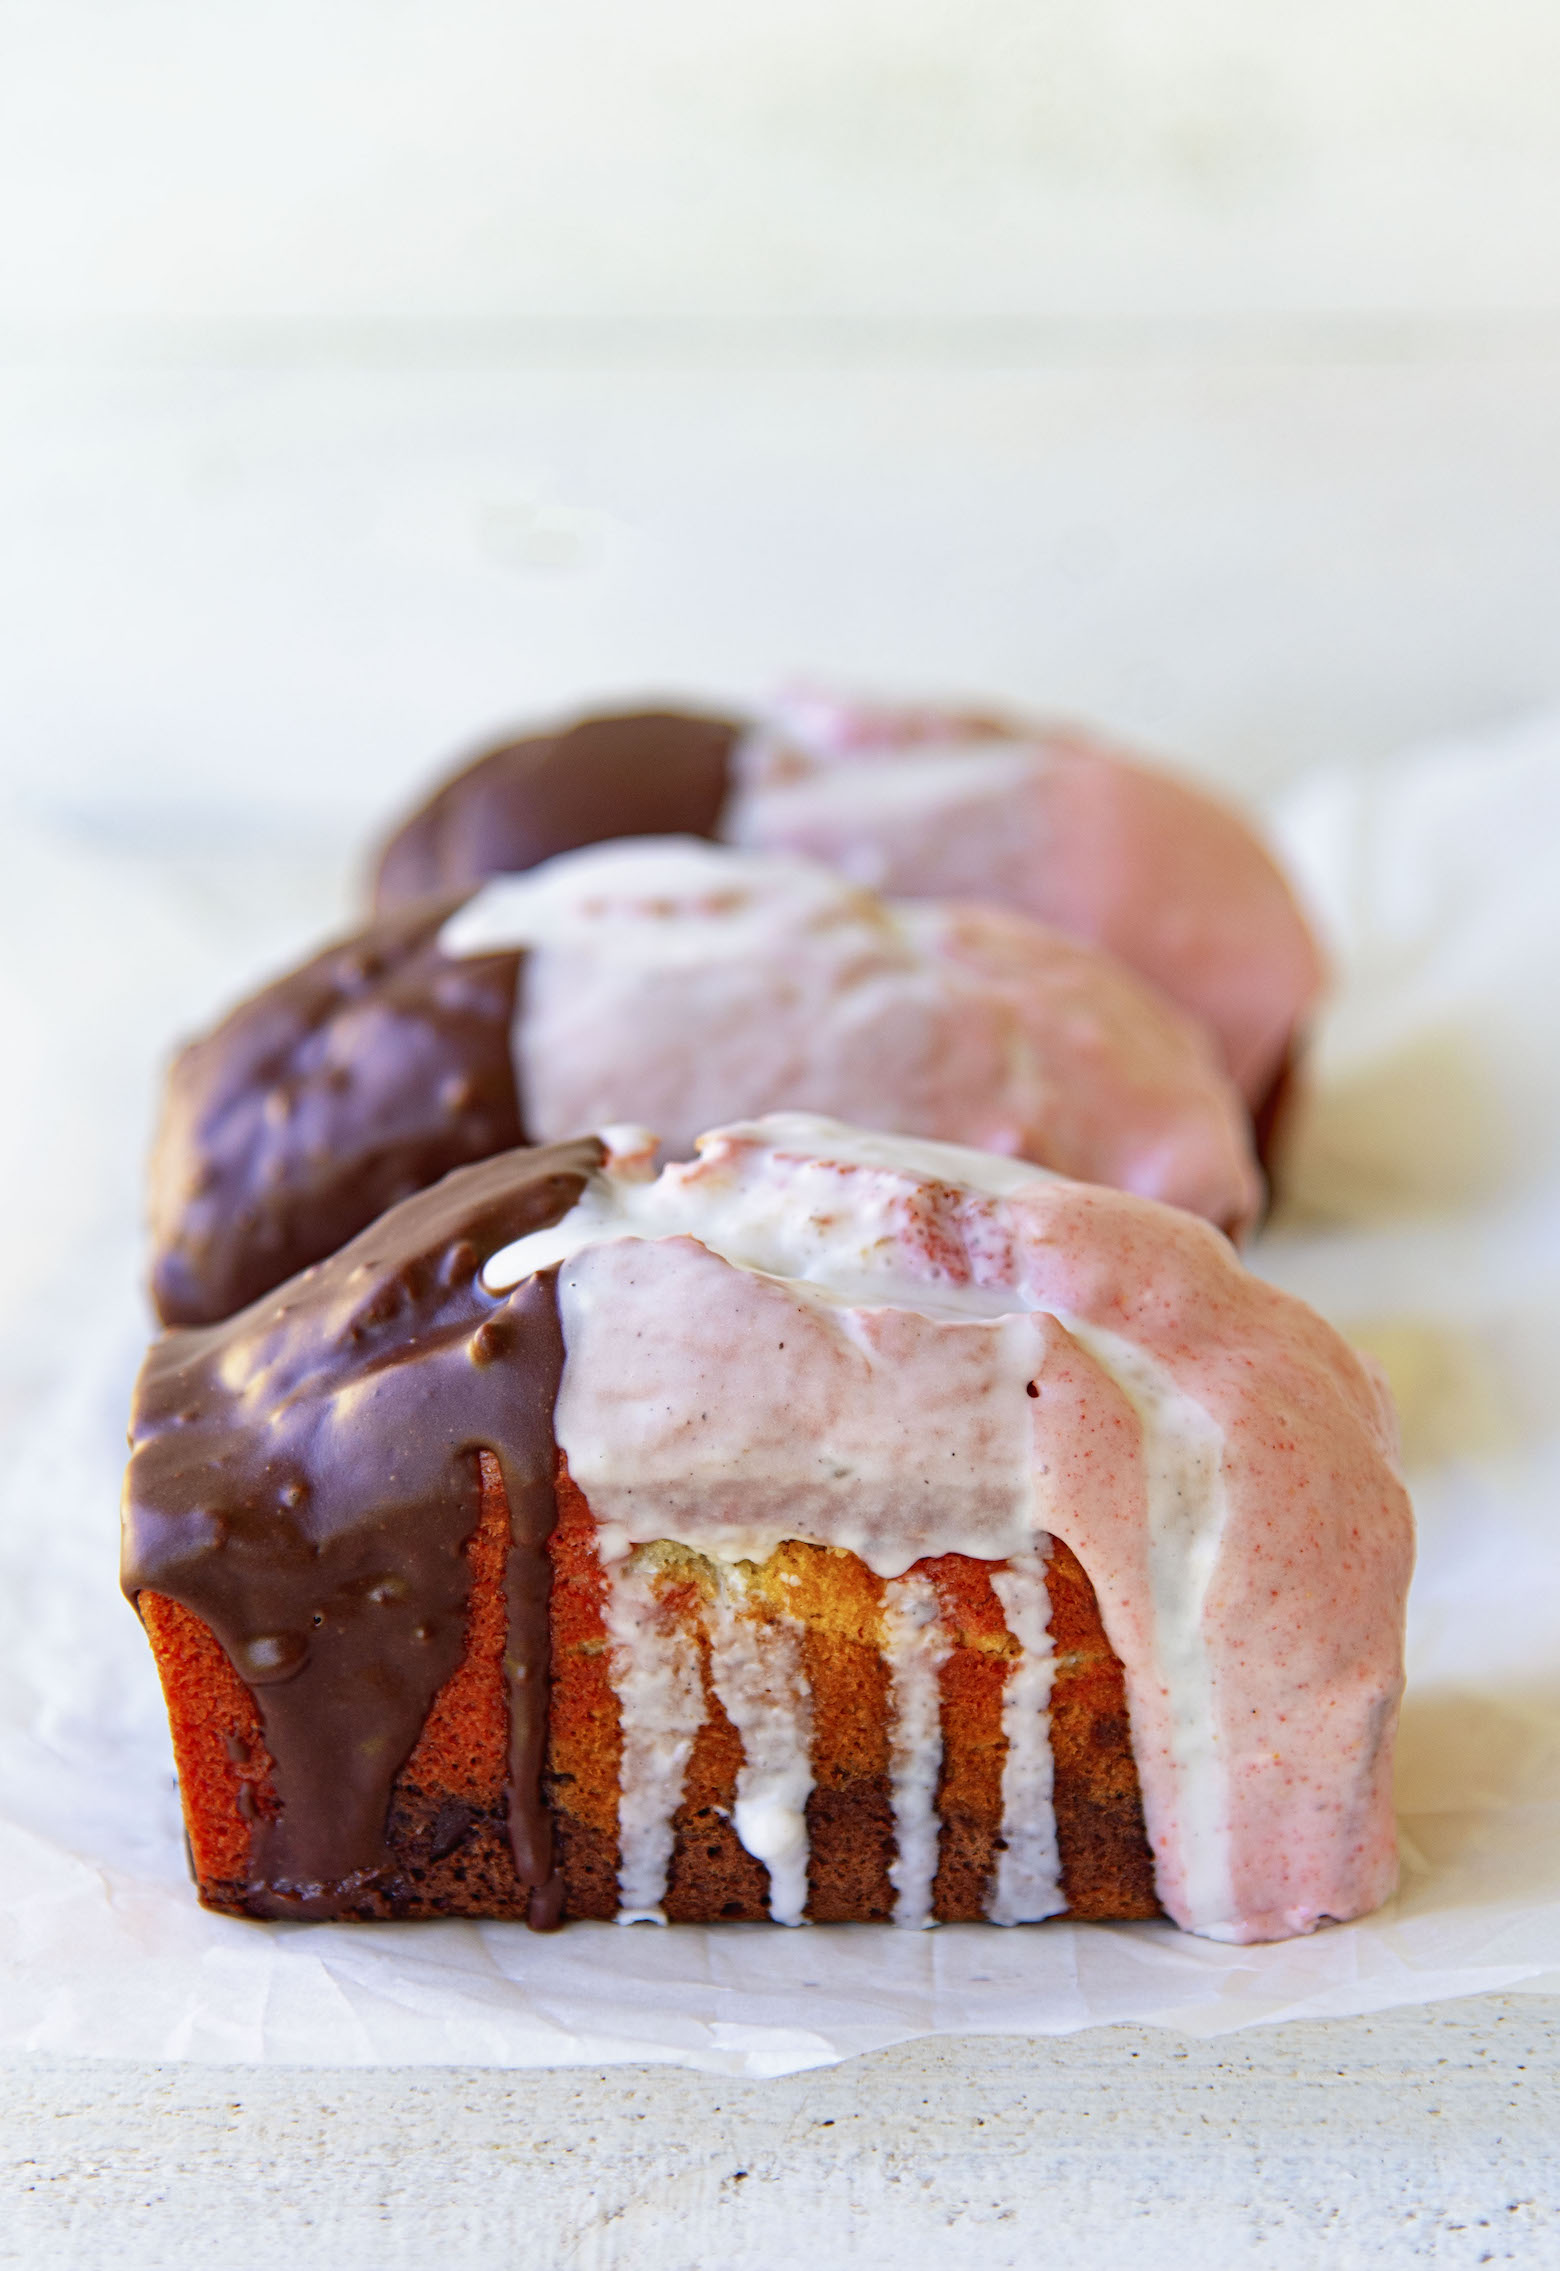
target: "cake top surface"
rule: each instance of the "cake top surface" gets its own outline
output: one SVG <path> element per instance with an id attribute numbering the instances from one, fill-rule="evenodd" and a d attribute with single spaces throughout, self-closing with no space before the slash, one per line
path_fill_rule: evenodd
<path id="1" fill-rule="evenodd" d="M 745 730 L 730 722 L 669 714 L 596 718 L 493 750 L 443 785 L 387 846 L 378 880 L 378 907 L 529 867 L 584 843 L 679 832 L 755 849 L 812 854 L 861 883 L 915 897 L 968 897 L 1018 906 L 1076 937 L 1105 945 L 1218 1030 L 1229 1068 L 1255 1109 L 1262 1103 L 1324 980 L 1317 946 L 1285 878 L 1249 823 L 1212 794 L 1076 728 L 958 705 L 870 702 L 806 689 L 784 697 Z"/>
<path id="2" fill-rule="evenodd" d="M 609 837 L 668 833 L 713 834 L 728 784 L 730 752 L 741 728 L 733 721 L 689 711 L 660 709 L 591 715 L 500 744 L 460 768 L 397 828 L 381 850 L 374 884 L 377 913 L 432 894 L 468 891 L 486 875 L 521 870 L 578 846 Z"/>
<path id="3" fill-rule="evenodd" d="M 617 1240 L 689 1237 L 737 1267 L 804 1284 L 827 1299 L 909 1308 L 927 1314 L 990 1316 L 1027 1306 L 1008 1272 L 997 1201 L 1059 1180 L 1043 1168 L 961 1146 L 858 1129 L 812 1113 L 774 1113 L 701 1136 L 695 1159 L 652 1170 L 657 1140 L 650 1131 L 620 1126 L 602 1132 L 609 1154 L 568 1215 L 496 1252 L 483 1267 L 483 1283 L 498 1293 L 593 1246 Z"/>
<path id="4" fill-rule="evenodd" d="M 703 1129 L 789 1106 L 1025 1158 L 1183 1205 L 1241 1236 L 1262 1196 L 1246 1115 L 1204 1032 L 1119 963 L 1007 908 L 888 902 L 812 860 L 737 851 L 690 838 L 638 839 L 589 847 L 488 885 L 465 905 L 421 901 L 282 976 L 181 1052 L 169 1076 L 151 1179 L 155 1295 L 165 1321 L 194 1324 L 229 1314 L 309 1261 L 329 1254 L 394 1201 L 472 1158 L 630 1118 L 656 1127 L 670 1151 L 686 1155 Z"/>
<path id="5" fill-rule="evenodd" d="M 1076 937 L 1104 945 L 1218 1032 L 1229 1070 L 1255 1108 L 1321 991 L 1324 975 L 1319 949 L 1287 880 L 1250 821 L 1213 793 L 1072 726 L 1038 724 L 956 707 L 860 702 L 809 691 L 782 702 L 738 744 L 720 833 L 735 844 L 822 857 L 862 884 L 908 896 L 984 898 L 1014 905 Z"/>
<path id="6" fill-rule="evenodd" d="M 522 873 L 492 878 L 443 925 L 439 943 L 446 954 L 459 957 L 515 948 L 582 949 L 639 963 L 645 956 L 677 966 L 699 962 L 716 952 L 738 954 L 769 950 L 781 935 L 847 927 L 888 945 L 896 942 L 895 920 L 885 903 L 812 860 L 784 853 L 742 852 L 685 835 L 608 840 L 563 855 Z"/>
<path id="7" fill-rule="evenodd" d="M 628 1117 L 655 1126 L 670 1150 L 686 1153 L 709 1126 L 791 1108 L 1042 1161 L 1065 1174 L 1117 1184 L 1192 1209 L 1239 1237 L 1254 1219 L 1262 1194 L 1245 1113 L 1206 1033 L 1116 959 L 1007 908 L 886 900 L 813 860 L 734 849 L 682 837 L 601 844 L 488 884 L 442 927 L 439 944 L 453 959 L 522 951 L 527 957 L 515 1028 L 516 1065 L 531 1135 L 548 1139 Z"/>

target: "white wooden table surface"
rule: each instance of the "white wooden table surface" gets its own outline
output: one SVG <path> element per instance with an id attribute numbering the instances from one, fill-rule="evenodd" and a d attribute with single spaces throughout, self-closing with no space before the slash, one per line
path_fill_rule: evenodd
<path id="1" fill-rule="evenodd" d="M 1223 2271 L 1223 2266 L 1550 2265 L 1560 2259 L 1560 2005 L 1550 1998 L 1482 1998 L 1436 2008 L 1196 2042 L 1132 2027 L 1037 2042 L 987 2038 L 912 2045 L 785 2081 L 733 2083 L 661 2069 L 515 2074 L 479 2070 L 300 2072 L 52 2063 L 0 2070 L 0 2262 L 40 2271 L 182 2271 L 195 2262 L 253 2271 L 496 2265 L 563 2271 L 769 2271 L 792 2264 L 1028 2271 L 1083 2262 L 1153 2271 Z"/>

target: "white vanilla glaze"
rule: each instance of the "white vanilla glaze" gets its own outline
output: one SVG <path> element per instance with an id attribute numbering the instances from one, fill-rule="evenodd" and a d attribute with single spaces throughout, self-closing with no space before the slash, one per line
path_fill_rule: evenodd
<path id="1" fill-rule="evenodd" d="M 605 1562 L 604 1618 L 610 1645 L 609 1672 L 619 1706 L 622 1742 L 619 1817 L 619 1922 L 666 1922 L 662 1905 L 674 1843 L 674 1816 L 681 1799 L 687 1766 L 705 1711 L 697 1644 L 680 1619 L 667 1613 L 655 1590 L 653 1565 L 642 1552 Z"/>
<path id="2" fill-rule="evenodd" d="M 1002 1605 L 1008 1630 L 1020 1647 L 1004 1684 L 1002 1726 L 1006 1746 L 1002 1777 L 1002 1843 L 988 1898 L 988 1919 L 1003 1926 L 1042 1920 L 1065 1909 L 1053 1802 L 1053 1768 L 1048 1709 L 1056 1666 L 1050 1638 L 1050 1607 L 1042 1539 L 1030 1553 L 1015 1557 L 992 1574 L 992 1585 Z"/>
<path id="3" fill-rule="evenodd" d="M 1262 1195 L 1245 1113 L 1204 1032 L 1112 959 L 1000 907 L 889 904 L 810 861 L 738 852 L 690 839 L 640 839 L 591 847 L 488 885 L 444 927 L 440 945 L 453 956 L 525 948 L 512 1045 L 524 1125 L 541 1142 L 623 1119 L 654 1125 L 672 1153 L 686 1156 L 703 1127 L 778 1107 L 798 1107 L 1010 1155 L 1184 1205 L 1239 1236 L 1254 1218 Z"/>
<path id="4" fill-rule="evenodd" d="M 914 1570 L 884 1585 L 879 1646 L 889 1672 L 889 1778 L 897 1850 L 888 1872 L 895 1895 L 893 1923 L 916 1930 L 932 1924 L 932 1893 L 937 1867 L 940 1824 L 935 1805 L 942 1762 L 940 1670 L 952 1645 L 941 1619 L 937 1592 L 931 1580 Z"/>
<path id="5" fill-rule="evenodd" d="M 732 1825 L 745 1849 L 765 1864 L 769 1874 L 769 1912 L 773 1922 L 801 1925 L 807 1898 L 808 1836 L 805 1811 L 813 1780 L 810 1761 L 811 1704 L 802 1664 L 799 1623 L 784 1614 L 767 1616 L 746 1608 L 743 1571 L 727 1568 L 706 1611 L 712 1687 L 742 1742 L 744 1756 L 737 1779 Z"/>
<path id="6" fill-rule="evenodd" d="M 1324 982 L 1319 953 L 1281 870 L 1245 821 L 1210 795 L 1069 728 L 1034 726 L 970 712 L 840 701 L 815 693 L 787 700 L 739 744 L 721 831 L 734 845 L 824 859 L 860 883 L 903 896 L 996 900 L 1109 950 L 1214 1028 L 1230 1071 L 1253 1106 L 1260 1104 Z"/>
<path id="7" fill-rule="evenodd" d="M 1324 1320 L 1243 1270 L 1226 1240 L 1184 1213 L 949 1146 L 866 1134 L 803 1114 L 782 1114 L 706 1136 L 697 1159 L 649 1176 L 649 1138 L 632 1134 L 566 1218 L 493 1256 L 483 1275 L 495 1291 L 556 1263 L 565 1360 L 555 1419 L 557 1438 L 601 1528 L 604 1556 L 667 1537 L 727 1564 L 764 1561 L 787 1538 L 854 1551 L 885 1579 L 901 1579 L 923 1556 L 953 1551 L 1011 1565 L 1007 1611 L 1023 1660 L 1009 1699 L 1019 1752 L 1040 1724 L 1048 1649 L 1021 1571 L 1049 1535 L 1065 1540 L 1089 1574 L 1125 1683 L 1159 1898 L 1187 1928 L 1234 1941 L 1279 1937 L 1379 1905 L 1396 1876 L 1389 1775 L 1413 1530 L 1380 1387 Z M 759 1744 L 736 1826 L 777 1872 L 780 1903 L 799 1914 L 805 1867 L 803 1698 L 781 1642 L 752 1639 L 731 1602 L 722 1628 L 733 1719 L 745 1714 Z M 1037 1749 L 1014 1763 L 1014 1803 L 1035 1830 L 999 1900 L 1039 1901 L 1046 1868 Z"/>

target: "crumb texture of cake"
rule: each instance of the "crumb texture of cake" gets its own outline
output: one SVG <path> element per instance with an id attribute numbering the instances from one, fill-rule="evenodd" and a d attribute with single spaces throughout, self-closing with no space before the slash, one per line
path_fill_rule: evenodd
<path id="1" fill-rule="evenodd" d="M 338 1247 L 387 1206 L 459 1165 L 504 1149 L 627 1120 L 654 1126 L 671 1152 L 686 1155 L 706 1126 L 791 1106 L 997 1151 L 1191 1208 L 1239 1238 L 1263 1199 L 1247 1116 L 1204 1031 L 1112 959 L 1000 908 L 888 904 L 813 862 L 745 854 L 684 837 L 600 845 L 490 885 L 457 911 L 424 901 L 332 949 L 247 1002 L 176 1060 L 152 1164 L 153 1289 L 165 1323 L 211 1323 Z"/>
<path id="2" fill-rule="evenodd" d="M 484 1914 L 925 1921 L 1155 1913 L 1221 1940 L 1278 1938 L 1379 1906 L 1396 1878 L 1389 1782 L 1413 1534 L 1388 1409 L 1374 1377 L 1320 1318 L 1243 1270 L 1227 1241 L 1187 1214 L 987 1155 L 786 1113 L 714 1132 L 692 1160 L 653 1172 L 653 1139 L 631 1130 L 466 1167 L 224 1326 L 170 1333 L 150 1354 L 137 1395 L 126 1503 L 125 1589 L 139 1601 L 165 1678 L 203 1898 L 256 1915 Z"/>
<path id="3" fill-rule="evenodd" d="M 1226 1065 L 1260 1124 L 1269 1121 L 1325 979 L 1322 955 L 1289 883 L 1249 822 L 1215 795 L 1079 729 L 962 705 L 870 702 L 804 690 L 784 698 L 747 726 L 673 712 L 598 718 L 494 749 L 444 783 L 385 846 L 375 885 L 375 910 L 385 912 L 426 891 L 461 891 L 588 843 L 642 834 L 706 836 L 752 850 L 808 855 L 887 896 L 1004 903 L 1079 941 L 1105 948 L 1217 1033 Z"/>

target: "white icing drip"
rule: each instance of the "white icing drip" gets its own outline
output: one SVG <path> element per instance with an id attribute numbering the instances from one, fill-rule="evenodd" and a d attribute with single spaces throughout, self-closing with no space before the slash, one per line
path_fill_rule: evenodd
<path id="1" fill-rule="evenodd" d="M 936 1798 L 942 1760 L 939 1671 L 952 1645 L 940 1618 L 937 1590 L 928 1578 L 913 1571 L 885 1585 L 879 1644 L 890 1674 L 890 1783 L 897 1851 L 888 1873 L 896 1894 L 893 1923 L 909 1928 L 924 1929 L 932 1923 L 931 1895 L 937 1867 L 939 1831 Z"/>
<path id="2" fill-rule="evenodd" d="M 1068 1318 L 1066 1327 L 1111 1376 L 1136 1411 L 1142 1432 L 1142 1458 L 1147 1500 L 1147 1564 L 1152 1607 L 1155 1666 L 1168 1706 L 1168 1744 L 1176 1771 L 1174 1823 L 1151 1819 L 1148 1828 L 1157 1854 L 1172 1841 L 1180 1856 L 1183 1904 L 1189 1928 L 1214 1939 L 1240 1937 L 1232 1884 L 1231 1836 L 1234 1801 L 1228 1747 L 1220 1739 L 1205 1626 L 1206 1603 L 1229 1512 L 1223 1476 L 1224 1433 L 1201 1405 L 1178 1389 L 1162 1365 L 1121 1335 Z M 1145 1777 L 1145 1807 L 1156 1813 L 1152 1781 Z"/>
<path id="3" fill-rule="evenodd" d="M 1003 1926 L 1038 1921 L 1064 1910 L 1053 1800 L 1053 1761 L 1048 1707 L 1055 1674 L 1044 1550 L 1038 1550 L 991 1573 L 991 1582 L 1001 1602 L 1009 1633 L 1019 1643 L 1020 1653 L 1011 1663 L 1003 1691 L 1002 1725 L 1006 1748 L 1002 1778 L 1002 1841 L 985 1911 L 990 1921 Z"/>
<path id="4" fill-rule="evenodd" d="M 620 1712 L 622 1738 L 619 1809 L 619 1922 L 666 1922 L 662 1905 L 674 1842 L 673 1818 L 681 1799 L 688 1761 L 705 1713 L 698 1649 L 690 1632 L 658 1603 L 651 1566 L 642 1554 L 603 1564 L 606 1580 L 604 1619 L 610 1642 L 609 1669 Z"/>
<path id="5" fill-rule="evenodd" d="M 769 1911 L 773 1921 L 795 1926 L 805 1921 L 809 1843 L 804 1809 L 813 1785 L 810 1751 L 811 1701 L 802 1666 L 799 1623 L 793 1617 L 751 1614 L 741 1605 L 746 1583 L 739 1568 L 721 1568 L 718 1587 L 706 1610 L 712 1685 L 743 1744 L 744 1759 L 737 1778 L 732 1824 L 740 1841 L 769 1870 Z"/>

